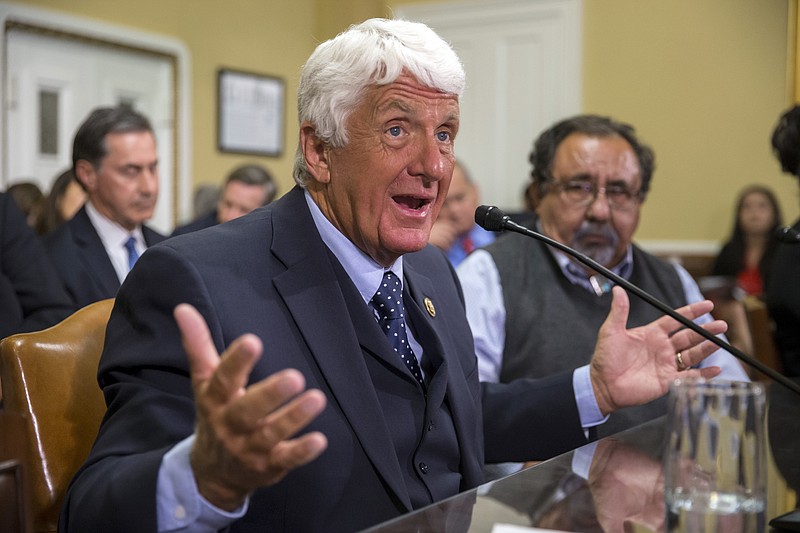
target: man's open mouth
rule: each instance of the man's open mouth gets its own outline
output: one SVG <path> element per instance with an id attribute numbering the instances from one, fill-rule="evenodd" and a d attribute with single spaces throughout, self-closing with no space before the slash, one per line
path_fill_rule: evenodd
<path id="1" fill-rule="evenodd" d="M 420 210 L 424 209 L 431 204 L 431 200 L 417 197 L 411 196 L 398 195 L 393 197 L 394 201 L 401 206 L 407 209 L 416 210 Z"/>

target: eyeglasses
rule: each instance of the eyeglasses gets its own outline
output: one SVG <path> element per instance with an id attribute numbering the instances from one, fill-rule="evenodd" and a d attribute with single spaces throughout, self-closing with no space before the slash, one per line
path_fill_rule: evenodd
<path id="1" fill-rule="evenodd" d="M 558 189 L 561 199 L 567 203 L 582 207 L 588 206 L 594 202 L 601 190 L 605 196 L 610 208 L 621 211 L 631 210 L 635 208 L 641 200 L 640 191 L 631 191 L 626 185 L 614 184 L 604 187 L 598 187 L 590 181 L 577 181 L 558 181 L 550 182 L 551 186 Z"/>

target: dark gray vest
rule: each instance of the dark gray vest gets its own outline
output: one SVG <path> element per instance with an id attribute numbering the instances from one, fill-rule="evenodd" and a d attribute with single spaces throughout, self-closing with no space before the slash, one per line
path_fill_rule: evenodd
<path id="1" fill-rule="evenodd" d="M 487 247 L 499 271 L 506 312 L 506 335 L 500 381 L 507 382 L 524 377 L 541 377 L 582 366 L 589 362 L 594 349 L 598 331 L 610 310 L 611 292 L 599 296 L 571 283 L 562 273 L 555 259 L 545 245 L 535 240 L 508 235 Z M 629 280 L 673 308 L 685 305 L 685 296 L 679 276 L 672 266 L 633 246 L 633 270 Z M 607 422 L 598 428 L 597 436 L 609 435 L 666 413 L 666 399 L 662 398 L 642 406 L 623 409 L 614 413 Z M 659 317 L 661 313 L 635 296 L 631 296 L 628 327 L 641 326 Z"/>
<path id="2" fill-rule="evenodd" d="M 436 347 L 436 337 L 422 316 L 423 311 L 416 304 L 404 282 L 404 300 L 408 325 L 425 352 L 423 368 L 426 378 L 426 392 L 422 389 L 391 347 L 383 332 L 351 282 L 341 284 L 345 299 L 356 326 L 366 328 L 359 334 L 380 336 L 384 348 L 379 354 L 364 350 L 365 363 L 372 379 L 384 417 L 384 422 L 391 436 L 395 451 L 411 501 L 412 507 L 416 509 L 451 496 L 469 487 L 462 486 L 460 449 L 447 398 L 447 367 Z M 338 270 L 345 276 L 343 269 L 337 264 Z"/>

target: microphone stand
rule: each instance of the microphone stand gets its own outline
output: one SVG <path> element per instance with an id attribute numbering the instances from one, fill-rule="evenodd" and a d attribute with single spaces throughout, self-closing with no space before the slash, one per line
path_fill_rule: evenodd
<path id="1" fill-rule="evenodd" d="M 523 226 L 513 221 L 499 209 L 495 207 L 480 206 L 476 212 L 476 222 L 481 226 L 490 231 L 498 231 L 508 230 L 531 237 L 560 250 L 601 274 L 677 321 L 688 328 L 735 356 L 739 360 L 751 366 L 787 388 L 800 395 L 800 386 L 796 383 L 721 339 L 709 333 L 704 329 L 675 311 L 670 307 L 632 283 L 614 273 L 589 257 L 551 238 Z"/>

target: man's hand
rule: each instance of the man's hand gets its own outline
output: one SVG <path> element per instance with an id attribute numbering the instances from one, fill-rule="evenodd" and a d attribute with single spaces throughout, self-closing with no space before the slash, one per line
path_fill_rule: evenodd
<path id="1" fill-rule="evenodd" d="M 712 367 L 679 371 L 677 361 L 678 352 L 686 368 L 695 365 L 717 350 L 717 346 L 668 316 L 662 317 L 644 326 L 630 330 L 626 329 L 629 307 L 628 296 L 621 287 L 614 287 L 611 311 L 600 330 L 594 354 L 590 364 L 590 376 L 600 411 L 605 415 L 619 408 L 646 403 L 665 394 L 673 380 L 678 377 L 698 376 L 712 378 L 720 373 L 719 367 Z M 691 320 L 710 312 L 714 305 L 709 301 L 702 301 L 677 309 L 678 313 Z M 703 329 L 714 335 L 725 332 L 727 328 L 726 322 L 716 320 L 703 325 Z"/>
<path id="2" fill-rule="evenodd" d="M 631 531 L 634 524 L 642 525 L 646 531 L 661 532 L 665 530 L 664 491 L 663 470 L 660 462 L 644 454 L 637 449 L 619 441 L 609 438 L 598 441 L 589 474 L 588 482 L 594 501 L 598 521 L 604 531 Z"/>
<path id="3" fill-rule="evenodd" d="M 291 438 L 321 413 L 326 404 L 326 398 L 320 390 L 305 390 L 304 377 L 297 370 L 287 369 L 247 387 L 248 378 L 263 349 L 260 341 L 255 335 L 242 335 L 220 357 L 215 348 L 207 326 L 199 312 L 190 305 L 182 304 L 176 307 L 174 315 L 182 334 L 183 345 L 189 361 L 196 406 L 195 439 L 191 453 L 191 465 L 200 494 L 215 506 L 228 511 L 237 509 L 256 488 L 277 483 L 292 469 L 308 463 L 320 455 L 327 447 L 327 438 L 319 432 L 311 432 L 297 438 Z"/>

